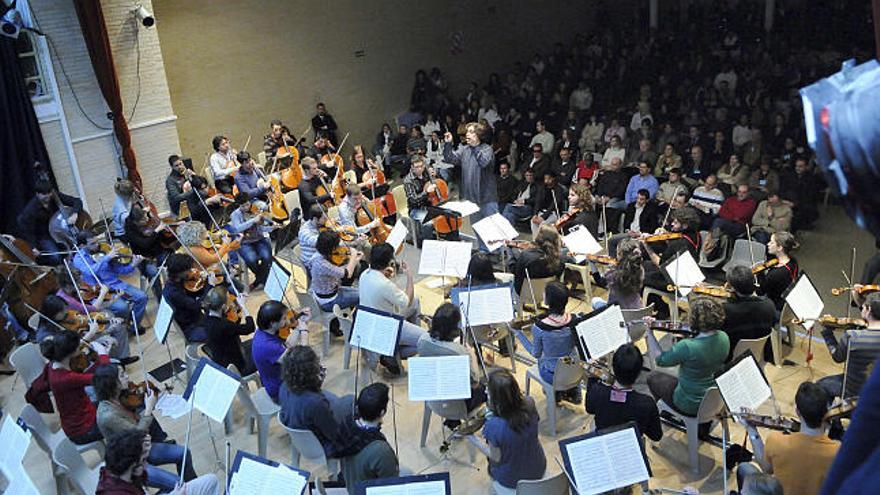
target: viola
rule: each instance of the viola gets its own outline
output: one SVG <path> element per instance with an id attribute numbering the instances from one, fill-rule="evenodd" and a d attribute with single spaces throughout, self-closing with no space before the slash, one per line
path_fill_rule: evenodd
<path id="1" fill-rule="evenodd" d="M 832 315 L 826 314 L 812 321 L 820 322 L 825 328 L 838 329 L 854 329 L 867 328 L 867 323 L 863 318 L 843 317 L 836 317 Z M 792 323 L 800 325 L 804 323 L 807 319 L 792 318 Z"/>
<path id="2" fill-rule="evenodd" d="M 683 234 L 679 232 L 667 232 L 648 236 L 643 239 L 644 242 L 648 243 L 666 241 L 683 238 Z"/>
<path id="3" fill-rule="evenodd" d="M 880 285 L 874 284 L 868 285 L 862 285 L 858 288 L 854 287 L 848 287 L 832 288 L 831 291 L 832 295 L 839 296 L 845 294 L 851 290 L 853 290 L 860 295 L 865 295 L 871 293 L 880 291 Z"/>
<path id="4" fill-rule="evenodd" d="M 358 235 L 355 228 L 349 225 L 341 225 L 335 220 L 328 218 L 326 224 L 318 230 L 321 231 L 325 231 L 330 230 L 338 233 L 342 242 L 352 242 L 356 240 Z"/>
<path id="5" fill-rule="evenodd" d="M 366 225 L 373 222 L 377 218 L 379 218 L 378 225 L 374 227 L 370 230 L 370 243 L 374 245 L 383 243 L 387 240 L 390 230 L 378 214 L 376 204 L 371 202 L 366 203 L 362 203 L 358 209 L 356 215 L 356 223 L 360 226 Z"/>
<path id="6" fill-rule="evenodd" d="M 239 323 L 243 315 L 243 311 L 236 296 L 231 292 L 227 292 L 227 300 L 224 315 L 227 320 L 234 323 Z"/>
<path id="7" fill-rule="evenodd" d="M 69 365 L 71 370 L 77 372 L 82 373 L 89 368 L 98 362 L 99 357 L 97 353 L 90 345 L 85 342 L 82 342 L 74 355 L 70 358 Z"/>
<path id="8" fill-rule="evenodd" d="M 580 364 L 588 376 L 598 379 L 602 383 L 609 386 L 613 385 L 615 379 L 612 372 L 604 365 L 598 361 L 590 362 L 581 361 Z M 566 364 L 570 364 L 574 361 L 569 355 L 560 359 Z"/>
<path id="9" fill-rule="evenodd" d="M 509 247 L 524 250 L 535 248 L 535 244 L 531 241 L 521 240 L 505 240 L 504 244 Z"/>
<path id="10" fill-rule="evenodd" d="M 101 287 L 100 285 L 93 285 L 89 284 L 84 281 L 80 281 L 76 284 L 79 290 L 79 294 L 83 299 L 85 301 L 91 301 L 95 299 L 100 295 Z M 121 290 L 109 290 L 107 294 L 108 298 L 126 297 L 126 293 Z"/>
<path id="11" fill-rule="evenodd" d="M 99 253 L 106 255 L 115 248 L 116 250 L 116 254 L 113 259 L 114 262 L 123 265 L 127 265 L 131 263 L 133 259 L 133 254 L 131 248 L 120 241 L 116 240 L 111 244 L 107 242 L 99 242 Z"/>
<path id="12" fill-rule="evenodd" d="M 774 266 L 778 265 L 778 259 L 774 258 L 766 261 L 755 265 L 752 269 L 752 274 L 757 274 L 765 270 Z"/>
<path id="13" fill-rule="evenodd" d="M 300 313 L 292 309 L 288 309 L 286 316 L 287 316 L 287 324 L 279 329 L 278 335 L 282 340 L 286 340 L 295 326 L 297 321 L 304 313 L 300 311 Z"/>
<path id="14" fill-rule="evenodd" d="M 559 230 L 570 221 L 579 214 L 583 210 L 580 208 L 573 208 L 573 209 L 565 213 L 555 222 L 554 227 Z"/>
<path id="15" fill-rule="evenodd" d="M 610 266 L 616 266 L 618 263 L 616 259 L 612 257 L 607 255 L 593 254 L 588 254 L 587 259 L 592 262 Z"/>
<path id="16" fill-rule="evenodd" d="M 134 410 L 139 409 L 144 407 L 145 396 L 148 389 L 157 396 L 161 394 L 161 390 L 151 382 L 146 381 L 141 383 L 129 382 L 128 387 L 120 392 L 119 400 L 122 405 L 129 409 Z"/>
<path id="17" fill-rule="evenodd" d="M 192 267 L 187 273 L 183 283 L 184 288 L 189 292 L 193 292 L 194 293 L 199 292 L 204 288 L 207 283 L 208 275 L 207 271 L 197 267 Z"/>
<path id="18" fill-rule="evenodd" d="M 330 195 L 330 199 L 327 200 L 322 203 L 326 210 L 336 205 L 334 199 L 335 195 L 330 193 L 332 190 L 330 186 L 327 185 L 323 177 L 319 176 L 319 183 L 315 189 L 315 195 L 318 197 L 328 195 Z"/>
<path id="19" fill-rule="evenodd" d="M 346 265 L 349 261 L 351 253 L 351 249 L 346 246 L 337 246 L 334 250 L 330 257 L 330 262 L 338 266 L 342 266 Z"/>
<path id="20" fill-rule="evenodd" d="M 729 298 L 733 296 L 733 293 L 725 287 L 703 284 L 702 284 L 691 287 L 691 292 L 695 294 L 720 298 Z M 676 290 L 676 285 L 669 284 L 667 287 L 667 291 L 672 292 Z"/>
<path id="21" fill-rule="evenodd" d="M 65 329 L 77 332 L 87 331 L 89 329 L 90 321 L 87 315 L 72 309 L 68 309 L 63 319 L 58 322 Z M 95 312 L 90 315 L 98 324 L 101 331 L 103 331 L 104 327 L 112 322 L 112 317 L 109 313 L 103 312 Z"/>
<path id="22" fill-rule="evenodd" d="M 796 419 L 780 416 L 761 415 L 753 413 L 743 412 L 736 415 L 751 425 L 788 433 L 799 432 L 801 427 L 800 422 Z"/>

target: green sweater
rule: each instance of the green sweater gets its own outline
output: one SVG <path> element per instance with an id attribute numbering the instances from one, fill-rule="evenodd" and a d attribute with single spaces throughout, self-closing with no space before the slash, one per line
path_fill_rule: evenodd
<path id="1" fill-rule="evenodd" d="M 706 390 L 714 385 L 714 373 L 722 368 L 730 347 L 728 335 L 720 330 L 714 334 L 681 340 L 670 349 L 662 353 L 656 360 L 657 366 L 666 367 L 679 366 L 678 383 L 674 393 L 673 400 L 676 408 L 690 415 L 696 415 Z"/>
<path id="2" fill-rule="evenodd" d="M 399 476 L 399 467 L 397 458 L 394 451 L 386 440 L 374 440 L 358 453 L 342 459 L 342 471 L 349 494 L 354 494 L 357 482 L 374 479 L 394 477 Z"/>

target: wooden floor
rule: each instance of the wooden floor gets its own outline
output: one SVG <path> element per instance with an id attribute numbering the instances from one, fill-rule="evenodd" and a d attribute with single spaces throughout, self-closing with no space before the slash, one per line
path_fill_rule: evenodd
<path id="1" fill-rule="evenodd" d="M 442 423 L 435 417 L 432 422 L 426 448 L 419 448 L 423 403 L 408 401 L 406 376 L 391 380 L 381 374 L 371 374 L 370 380 L 383 381 L 393 386 L 395 407 L 388 414 L 383 430 L 392 446 L 397 446 L 402 467 L 411 473 L 450 472 L 454 494 L 482 494 L 491 492 L 485 457 L 479 456 L 471 463 L 466 442 L 456 442 L 446 455 L 441 454 L 439 448 L 443 439 Z M 838 207 L 831 206 L 825 213 L 817 229 L 805 235 L 799 259 L 821 291 L 828 310 L 838 315 L 845 311 L 845 301 L 831 298 L 828 288 L 843 285 L 840 269 L 849 270 L 849 248 L 854 245 L 859 246 L 856 277 L 867 256 L 873 253 L 872 239 L 853 225 Z M 687 448 L 685 434 L 668 428 L 663 439 L 647 448 L 654 475 L 650 486 L 678 489 L 686 485 L 694 486 L 704 493 L 721 493 L 722 482 L 721 450 L 707 443 L 700 446 L 701 465 L 699 475 L 692 475 L 687 465 Z M 793 415 L 793 395 L 801 382 L 840 372 L 841 367 L 832 362 L 824 345 L 817 340 L 813 342 L 815 358 L 810 367 L 803 365 L 807 340 L 800 337 L 786 357 L 797 364 L 778 368 L 768 364 L 766 372 L 775 393 L 776 405 L 782 414 Z M 234 432 L 225 438 L 222 426 L 197 415 L 193 422 L 191 443 L 196 471 L 201 474 L 213 471 L 222 472 L 218 459 L 222 460 L 225 441 L 230 441 L 231 448 L 257 452 L 257 436 L 250 434 L 238 405 Z M 560 470 L 553 458 L 559 455 L 557 440 L 592 430 L 592 419 L 582 408 L 568 405 L 558 410 L 558 435 L 552 434 L 546 421 L 541 422 L 540 437 L 548 459 L 548 472 L 557 474 Z M 342 370 L 342 343 L 336 338 L 324 363 L 328 370 L 325 387 L 336 394 L 351 394 L 354 386 L 354 359 L 350 371 Z M 24 461 L 25 467 L 41 493 L 55 493 L 50 461 L 36 444 L 31 444 Z M 24 384 L 13 376 L 0 378 L 0 394 L 5 412 L 17 414 L 23 406 Z M 289 440 L 284 429 L 273 420 L 269 436 L 269 457 L 280 462 L 290 462 Z M 166 350 L 155 341 L 151 331 L 142 340 L 148 370 L 169 361 Z M 427 287 L 431 278 L 417 280 L 417 291 L 424 313 L 429 314 L 442 302 L 442 291 Z M 161 425 L 180 443 L 184 441 L 186 416 L 175 420 L 160 418 Z M 172 334 L 169 340 L 171 353 L 183 359 L 183 342 L 180 335 Z M 532 392 L 542 417 L 546 416 L 546 402 L 542 392 L 533 388 Z M 402 257 L 418 267 L 418 252 L 408 244 Z M 253 314 L 266 297 L 259 293 L 248 298 L 247 304 Z M 741 443 L 745 435 L 744 430 L 735 424 L 731 429 L 732 442 Z M 568 308 L 572 311 L 587 311 L 587 302 L 572 299 Z M 304 273 L 294 268 L 299 291 L 304 290 Z M 313 332 L 312 344 L 320 354 L 320 335 Z M 523 386 L 526 366 L 518 365 L 517 374 Z M 141 379 L 141 366 L 129 367 L 134 378 Z M 182 383 L 170 382 L 178 395 L 183 391 Z M 297 295 L 292 283 L 287 295 L 295 302 Z M 94 453 L 89 453 L 86 460 L 94 465 L 98 460 Z M 499 357 L 496 364 L 509 367 L 508 359 Z M 154 314 L 155 302 L 151 300 L 148 315 Z M 57 426 L 57 418 L 46 416 L 46 420 Z M 638 387 L 646 391 L 644 374 Z M 766 413 L 773 413 L 774 405 L 766 404 Z M 216 452 L 210 433 L 214 433 Z M 600 288 L 595 295 L 604 295 Z"/>

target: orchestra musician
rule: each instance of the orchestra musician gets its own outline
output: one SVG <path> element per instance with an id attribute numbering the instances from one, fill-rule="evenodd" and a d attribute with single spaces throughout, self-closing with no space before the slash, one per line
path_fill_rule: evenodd
<path id="1" fill-rule="evenodd" d="M 689 251 L 696 261 L 701 241 L 699 230 L 700 220 L 695 210 L 691 208 L 682 208 L 673 211 L 672 216 L 673 220 L 671 233 L 681 235 L 665 242 L 665 248 L 661 254 L 657 254 L 650 244 L 644 241 L 648 234 L 642 234 L 642 248 L 649 260 L 645 264 L 645 285 L 666 291 L 667 280 L 662 270 L 664 265 L 684 251 Z M 660 298 L 653 295 L 649 301 L 653 303 L 660 319 L 668 318 L 669 310 L 668 305 Z"/>
<path id="2" fill-rule="evenodd" d="M 127 300 L 131 301 L 131 310 L 121 297 L 110 307 L 111 311 L 118 316 L 127 320 L 131 318 L 132 309 L 139 327 L 145 328 L 142 323 L 148 301 L 148 295 L 136 287 L 121 280 L 120 276 L 131 274 L 145 259 L 139 255 L 133 255 L 130 262 L 124 264 L 119 262 L 118 247 L 115 243 L 107 254 L 101 253 L 100 241 L 103 237 L 94 235 L 91 231 L 81 231 L 76 235 L 77 251 L 73 259 L 73 266 L 78 269 L 83 280 L 92 286 L 107 285 L 111 289 L 124 292 Z"/>
<path id="3" fill-rule="evenodd" d="M 349 170 L 354 171 L 357 186 L 366 193 L 372 186 L 376 185 L 377 181 L 373 173 L 371 172 L 370 167 L 378 167 L 373 161 L 367 158 L 363 146 L 358 144 L 354 146 L 350 159 L 351 163 Z"/>
<path id="4" fill-rule="evenodd" d="M 697 337 L 680 340 L 669 349 L 664 351 L 650 326 L 647 332 L 648 351 L 658 367 L 668 367 L 679 366 L 678 377 L 659 371 L 652 372 L 647 379 L 648 387 L 655 400 L 661 400 L 680 413 L 691 417 L 696 416 L 701 402 L 707 389 L 715 385 L 714 374 L 722 368 L 729 352 L 730 346 L 728 335 L 720 330 L 724 320 L 724 310 L 720 303 L 708 297 L 699 297 L 690 302 L 689 325 L 690 329 L 698 333 Z M 708 435 L 711 423 L 700 423 L 700 436 Z"/>
<path id="5" fill-rule="evenodd" d="M 325 134 L 320 132 L 316 134 L 314 144 L 307 150 L 307 156 L 315 160 L 319 165 L 319 169 L 329 177 L 333 177 L 337 173 L 335 160 L 330 160 L 324 161 L 323 158 L 328 155 L 332 157 L 335 150 L 335 148 Z"/>
<path id="6" fill-rule="evenodd" d="M 554 281 L 547 284 L 543 296 L 544 303 L 548 306 L 549 310 L 547 316 L 535 322 L 532 328 L 533 341 L 529 339 L 521 330 L 515 330 L 517 337 L 529 353 L 537 359 L 541 378 L 548 383 L 553 383 L 553 379 L 558 362 L 562 358 L 572 355 L 575 349 L 574 327 L 582 319 L 565 311 L 569 296 L 569 291 L 562 282 Z M 561 401 L 565 401 L 575 404 L 581 403 L 581 390 L 579 385 L 567 390 L 557 391 L 554 396 L 557 404 Z"/>
<path id="7" fill-rule="evenodd" d="M 239 193 L 246 193 L 249 197 L 259 199 L 264 201 L 268 201 L 268 197 L 266 193 L 271 187 L 268 180 L 263 177 L 257 169 L 258 166 L 252 156 L 246 151 L 242 151 L 237 154 L 237 160 L 241 164 L 238 173 L 234 176 L 234 181 Z"/>
<path id="8" fill-rule="evenodd" d="M 858 389 L 863 382 L 867 380 L 870 370 L 874 365 L 876 355 L 869 353 L 852 354 L 848 352 L 849 342 L 849 333 L 844 331 L 839 340 L 832 328 L 823 328 L 821 333 L 831 354 L 832 360 L 837 363 L 846 363 L 846 372 L 848 379 L 847 389 Z M 880 293 L 867 294 L 860 306 L 860 315 L 867 323 L 867 330 L 875 331 L 880 330 Z M 823 377 L 816 382 L 832 397 L 843 397 L 844 374 L 836 374 Z M 856 382 L 855 387 L 852 381 Z"/>
<path id="9" fill-rule="evenodd" d="M 317 195 L 318 188 L 323 186 L 322 181 L 322 177 L 326 182 L 327 173 L 320 169 L 318 163 L 314 158 L 308 156 L 303 158 L 301 162 L 304 174 L 303 178 L 298 187 L 300 194 L 301 204 L 305 207 L 310 209 L 306 211 L 311 212 L 311 205 L 323 204 L 334 199 L 330 190 L 326 191 L 325 194 Z M 311 215 L 303 220 L 308 220 L 312 218 Z"/>
<path id="10" fill-rule="evenodd" d="M 99 340 L 109 343 L 108 350 L 110 357 L 118 359 L 121 364 L 127 365 L 137 361 L 138 357 L 130 356 L 129 343 L 129 328 L 120 317 L 113 317 L 105 322 L 99 322 L 94 318 L 88 322 L 87 330 L 80 330 L 82 341 L 91 342 Z M 72 310 L 79 314 L 85 314 L 76 307 L 83 308 L 76 299 L 76 306 L 69 305 L 64 298 L 58 295 L 49 294 L 44 300 L 40 308 L 41 317 L 36 333 L 36 339 L 38 343 L 55 336 L 63 331 L 61 327 L 67 328 L 71 326 L 68 311 Z M 59 278 L 59 281 L 65 280 L 69 285 L 69 278 Z M 90 312 L 96 310 L 90 308 Z"/>
<path id="11" fill-rule="evenodd" d="M 113 237 L 120 238 L 124 238 L 125 234 L 125 223 L 135 202 L 135 188 L 133 183 L 126 179 L 118 179 L 114 186 L 115 197 L 111 212 L 112 216 L 111 226 Z"/>
<path id="12" fill-rule="evenodd" d="M 534 236 L 541 225 L 548 224 L 553 225 L 559 218 L 560 213 L 566 210 L 567 191 L 565 187 L 558 183 L 556 172 L 549 169 L 544 172 L 542 185 L 538 187 L 534 207 L 536 211 L 532 217 L 530 223 L 532 234 Z"/>
<path id="13" fill-rule="evenodd" d="M 242 348 L 241 337 L 255 333 L 255 323 L 251 315 L 245 316 L 242 323 L 238 303 L 230 298 L 228 290 L 224 287 L 219 286 L 210 288 L 201 301 L 205 312 L 203 320 L 203 326 L 207 334 L 207 344 L 212 361 L 225 368 L 230 364 L 234 364 L 242 376 L 250 375 L 256 370 L 250 358 L 250 351 L 246 355 Z"/>
<path id="14" fill-rule="evenodd" d="M 275 157 L 278 149 L 285 146 L 285 139 L 290 146 L 297 144 L 292 141 L 285 128 L 281 120 L 274 119 L 270 123 L 270 132 L 265 138 L 263 149 L 266 155 L 266 160 Z"/>
<path id="15" fill-rule="evenodd" d="M 563 270 L 563 264 L 561 260 L 561 237 L 555 228 L 549 225 L 542 225 L 534 236 L 533 245 L 524 250 L 510 249 L 510 269 L 514 275 L 514 289 L 516 294 L 521 294 L 523 284 L 526 280 L 526 271 L 530 279 L 552 277 L 557 277 Z"/>
<path id="16" fill-rule="evenodd" d="M 406 319 L 401 329 L 397 348 L 400 356 L 406 358 L 416 354 L 419 342 L 425 335 L 424 330 L 417 325 L 421 312 L 419 300 L 415 295 L 412 269 L 405 261 L 400 262 L 400 268 L 406 277 L 405 288 L 403 291 L 392 281 L 397 273 L 394 265 L 394 248 L 386 242 L 373 246 L 370 256 L 370 267 L 359 276 L 358 298 L 360 304 L 381 311 L 402 316 Z M 399 375 L 401 371 L 393 358 L 383 356 L 380 361 L 392 374 Z"/>
<path id="17" fill-rule="evenodd" d="M 109 439 L 130 430 L 135 430 L 151 436 L 151 447 L 145 464 L 146 478 L 146 485 L 164 491 L 173 491 L 178 481 L 180 470 L 185 469 L 183 480 L 188 481 L 196 478 L 190 451 L 181 445 L 166 441 L 168 436 L 154 416 L 155 406 L 159 396 L 147 386 L 143 394 L 143 409 L 137 410 L 123 403 L 123 394 L 128 393 L 130 378 L 123 368 L 112 364 L 97 366 L 93 375 L 92 384 L 98 401 L 96 419 L 99 428 L 104 438 Z M 177 467 L 178 475 L 162 469 L 158 466 L 174 463 Z M 186 457 L 185 468 L 182 464 Z"/>
<path id="18" fill-rule="evenodd" d="M 168 160 L 171 171 L 165 181 L 166 195 L 169 206 L 174 215 L 179 215 L 180 211 L 180 203 L 185 200 L 192 187 L 190 180 L 193 174 L 192 170 L 187 168 L 182 158 L 177 155 L 169 155 Z"/>
<path id="19" fill-rule="evenodd" d="M 389 386 L 378 381 L 365 387 L 360 392 L 356 401 L 356 414 L 347 416 L 340 428 L 341 437 L 349 439 L 350 445 L 347 451 L 347 455 L 341 459 L 342 476 L 345 481 L 349 495 L 355 495 L 357 486 L 359 482 L 375 479 L 397 477 L 400 473 L 399 461 L 395 452 L 381 432 L 381 427 L 388 408 L 389 398 Z"/>
<path id="20" fill-rule="evenodd" d="M 237 252 L 247 266 L 255 274 L 255 279 L 249 287 L 250 291 L 262 290 L 268 278 L 273 261 L 272 246 L 268 234 L 277 227 L 271 220 L 264 217 L 262 211 L 267 204 L 252 198 L 247 192 L 240 192 L 236 197 L 235 204 L 237 208 L 231 213 L 228 227 L 231 233 L 243 235 Z"/>
<path id="21" fill-rule="evenodd" d="M 616 264 L 608 269 L 602 277 L 608 291 L 608 298 L 607 302 L 596 295 L 592 300 L 593 309 L 599 309 L 608 305 L 617 304 L 623 309 L 634 310 L 643 308 L 642 293 L 645 275 L 640 240 L 632 238 L 624 238 L 617 244 L 616 255 Z"/>
<path id="22" fill-rule="evenodd" d="M 755 287 L 754 276 L 748 266 L 740 265 L 735 265 L 726 272 L 726 282 L 733 290 L 732 295 L 723 302 L 725 316 L 724 323 L 721 329 L 728 335 L 730 343 L 730 350 L 727 361 L 735 358 L 733 351 L 740 340 L 745 339 L 757 339 L 769 335 L 777 318 L 774 304 L 767 297 L 754 295 Z M 769 341 L 765 347 L 765 354 L 772 351 Z M 757 355 L 756 359 L 762 362 L 762 355 Z"/>
<path id="23" fill-rule="evenodd" d="M 800 384 L 795 397 L 796 412 L 800 423 L 800 431 L 789 434 L 778 431 L 771 432 L 765 441 L 754 425 L 745 420 L 740 421 L 747 429 L 749 438 L 754 448 L 754 457 L 760 468 L 751 463 L 741 464 L 737 470 L 737 478 L 741 479 L 750 474 L 761 471 L 772 474 L 780 481 L 785 493 L 812 495 L 818 495 L 841 444 L 827 436 L 828 423 L 824 419 L 828 410 L 829 396 L 820 385 L 808 381 Z"/>
<path id="24" fill-rule="evenodd" d="M 444 161 L 461 168 L 461 185 L 460 196 L 461 200 L 472 202 L 480 206 L 480 210 L 469 217 L 471 224 L 475 223 L 482 219 L 498 212 L 498 203 L 495 179 L 494 154 L 490 145 L 482 142 L 482 136 L 487 131 L 482 124 L 470 123 L 466 125 L 465 143 L 453 150 L 453 135 L 447 131 L 444 136 Z M 486 251 L 485 243 L 477 237 L 482 250 Z"/>
<path id="25" fill-rule="evenodd" d="M 336 134 L 335 134 L 338 127 L 333 116 L 326 112 L 326 108 L 324 103 L 320 102 L 316 105 L 316 115 L 312 118 L 311 123 L 316 136 L 320 134 L 324 135 L 333 146 L 337 146 Z"/>
<path id="26" fill-rule="evenodd" d="M 296 321 L 291 321 L 291 311 L 280 301 L 268 300 L 260 306 L 257 316 L 257 328 L 252 341 L 252 358 L 268 395 L 277 403 L 279 399 L 279 391 L 282 380 L 282 361 L 295 347 L 308 345 L 308 328 L 309 314 L 304 312 L 297 315 Z M 285 339 L 280 336 L 282 330 L 290 332 Z"/>
<path id="27" fill-rule="evenodd" d="M 427 208 L 430 204 L 429 195 L 437 190 L 436 185 L 430 180 L 437 177 L 433 169 L 426 171 L 424 159 L 417 155 L 412 158 L 409 173 L 405 176 L 403 184 L 406 195 L 409 216 L 419 225 L 420 231 L 418 237 L 419 244 L 417 248 L 421 249 L 421 242 L 425 239 L 430 239 L 434 237 L 434 230 L 432 222 L 425 222 L 428 212 Z M 450 240 L 456 240 L 459 232 L 455 231 L 448 236 Z"/>
<path id="28" fill-rule="evenodd" d="M 588 187 L 580 184 L 574 183 L 569 187 L 567 197 L 568 209 L 563 212 L 563 217 L 556 221 L 556 226 L 561 235 L 567 235 L 575 227 L 579 225 L 587 228 L 594 238 L 598 236 L 598 229 L 599 221 L 594 208 L 592 196 Z"/>
<path id="29" fill-rule="evenodd" d="M 533 399 L 522 394 L 516 379 L 511 372 L 505 369 L 495 369 L 489 375 L 487 391 L 489 413 L 482 431 L 483 440 L 471 434 L 467 437 L 489 460 L 489 474 L 492 480 L 493 489 L 496 494 L 511 495 L 515 493 L 518 481 L 542 479 L 546 470 L 546 459 L 543 448 L 538 437 L 539 416 Z"/>
<path id="30" fill-rule="evenodd" d="M 781 231 L 772 234 L 767 245 L 768 254 L 775 256 L 776 264 L 762 271 L 757 274 L 758 286 L 757 294 L 765 295 L 773 301 L 778 311 L 781 311 L 785 303 L 783 295 L 790 285 L 796 281 L 799 273 L 798 261 L 790 254 L 800 246 L 792 233 Z"/>
<path id="31" fill-rule="evenodd" d="M 321 206 L 317 204 L 313 204 L 307 208 L 306 219 L 301 225 L 298 234 L 298 238 L 300 250 L 300 261 L 306 270 L 307 277 L 309 275 L 309 264 L 316 251 L 317 240 L 320 232 L 324 230 L 328 218 Z"/>
<path id="32" fill-rule="evenodd" d="M 165 259 L 173 250 L 165 247 L 163 236 L 171 226 L 161 221 L 156 222 L 156 226 L 151 228 L 148 210 L 144 210 L 140 206 L 135 205 L 126 219 L 125 224 L 125 238 L 134 254 L 141 255 L 145 259 L 138 267 L 149 282 L 153 284 L 152 288 L 157 299 L 161 297 L 162 285 L 161 281 L 157 278 L 159 267 Z"/>
<path id="33" fill-rule="evenodd" d="M 208 269 L 219 275 L 226 275 L 218 265 L 226 261 L 229 253 L 235 251 L 241 247 L 241 242 L 238 238 L 228 242 L 212 243 L 208 238 L 210 234 L 202 223 L 195 221 L 191 221 L 181 225 L 177 230 L 177 235 L 182 245 L 178 251 L 194 257 L 199 267 Z M 239 284 L 235 280 L 225 282 Z"/>
<path id="34" fill-rule="evenodd" d="M 352 184 L 345 187 L 345 196 L 338 206 L 339 218 L 339 224 L 352 227 L 358 235 L 365 235 L 372 229 L 379 225 L 380 219 L 378 215 L 370 222 L 359 227 L 356 220 L 358 211 L 362 208 L 367 208 L 366 201 L 363 196 L 361 188 L 358 185 Z"/>
<path id="35" fill-rule="evenodd" d="M 341 308 L 355 308 L 359 303 L 358 289 L 342 285 L 343 279 L 352 279 L 356 276 L 363 253 L 350 247 L 348 257 L 342 266 L 331 261 L 340 246 L 340 238 L 338 233 L 334 231 L 324 231 L 319 234 L 316 246 L 316 253 L 309 262 L 311 288 L 314 293 L 316 301 L 322 310 L 330 312 L 336 304 Z"/>
<path id="36" fill-rule="evenodd" d="M 222 135 L 217 135 L 212 140 L 212 145 L 214 152 L 210 157 L 210 167 L 213 175 L 215 188 L 221 193 L 226 194 L 233 194 L 233 178 L 240 166 L 236 159 L 236 152 L 232 149 L 229 141 L 227 137 Z"/>
<path id="37" fill-rule="evenodd" d="M 193 175 L 190 179 L 191 188 L 190 192 L 186 194 L 185 198 L 190 212 L 190 219 L 203 223 L 204 227 L 213 228 L 214 224 L 212 218 L 215 218 L 215 213 L 218 213 L 225 197 L 219 194 L 211 196 L 209 190 L 207 179 L 197 175 Z"/>
<path id="38" fill-rule="evenodd" d="M 207 285 L 203 284 L 196 290 L 189 290 L 186 283 L 192 280 L 192 275 L 196 266 L 194 259 L 186 254 L 176 253 L 169 256 L 166 262 L 168 277 L 163 292 L 163 296 L 173 310 L 173 318 L 183 332 L 187 342 L 206 342 L 208 338 L 207 331 L 204 327 L 201 300 L 207 289 Z"/>
<path id="39" fill-rule="evenodd" d="M 67 248 L 54 240 L 49 231 L 50 220 L 58 211 L 58 205 L 54 202 L 53 197 L 56 193 L 62 204 L 73 209 L 78 214 L 83 211 L 83 205 L 80 199 L 60 192 L 56 192 L 51 182 L 47 180 L 37 182 L 35 186 L 35 196 L 29 200 L 17 218 L 18 232 L 20 237 L 32 246 L 33 253 L 37 258 L 37 262 L 52 265 L 61 265 L 64 254 L 56 254 Z M 74 220 L 71 216 L 67 221 L 72 224 Z M 44 256 L 40 253 L 49 253 Z"/>

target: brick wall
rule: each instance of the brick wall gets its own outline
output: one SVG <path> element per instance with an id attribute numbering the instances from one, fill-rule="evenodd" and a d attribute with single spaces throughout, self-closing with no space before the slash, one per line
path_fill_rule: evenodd
<path id="1" fill-rule="evenodd" d="M 106 117 L 107 109 L 94 75 L 72 2 L 59 2 L 51 0 L 30 0 L 30 7 L 42 31 L 51 38 L 54 50 L 50 51 L 62 103 L 86 198 L 93 216 L 100 216 L 99 198 L 109 210 L 113 200 L 113 185 L 122 172 L 109 128 L 111 123 Z M 102 5 L 121 87 L 125 115 L 128 120 L 146 194 L 164 210 L 165 204 L 163 183 L 168 169 L 166 156 L 179 152 L 175 115 L 171 103 L 157 30 L 140 28 L 130 13 L 135 1 L 105 0 Z M 60 121 L 56 116 L 41 120 L 41 127 L 56 177 L 63 192 L 77 194 Z M 140 53 L 140 81 L 138 81 L 138 49 Z M 151 10 L 150 1 L 138 1 Z M 75 102 L 73 90 L 80 103 Z"/>

